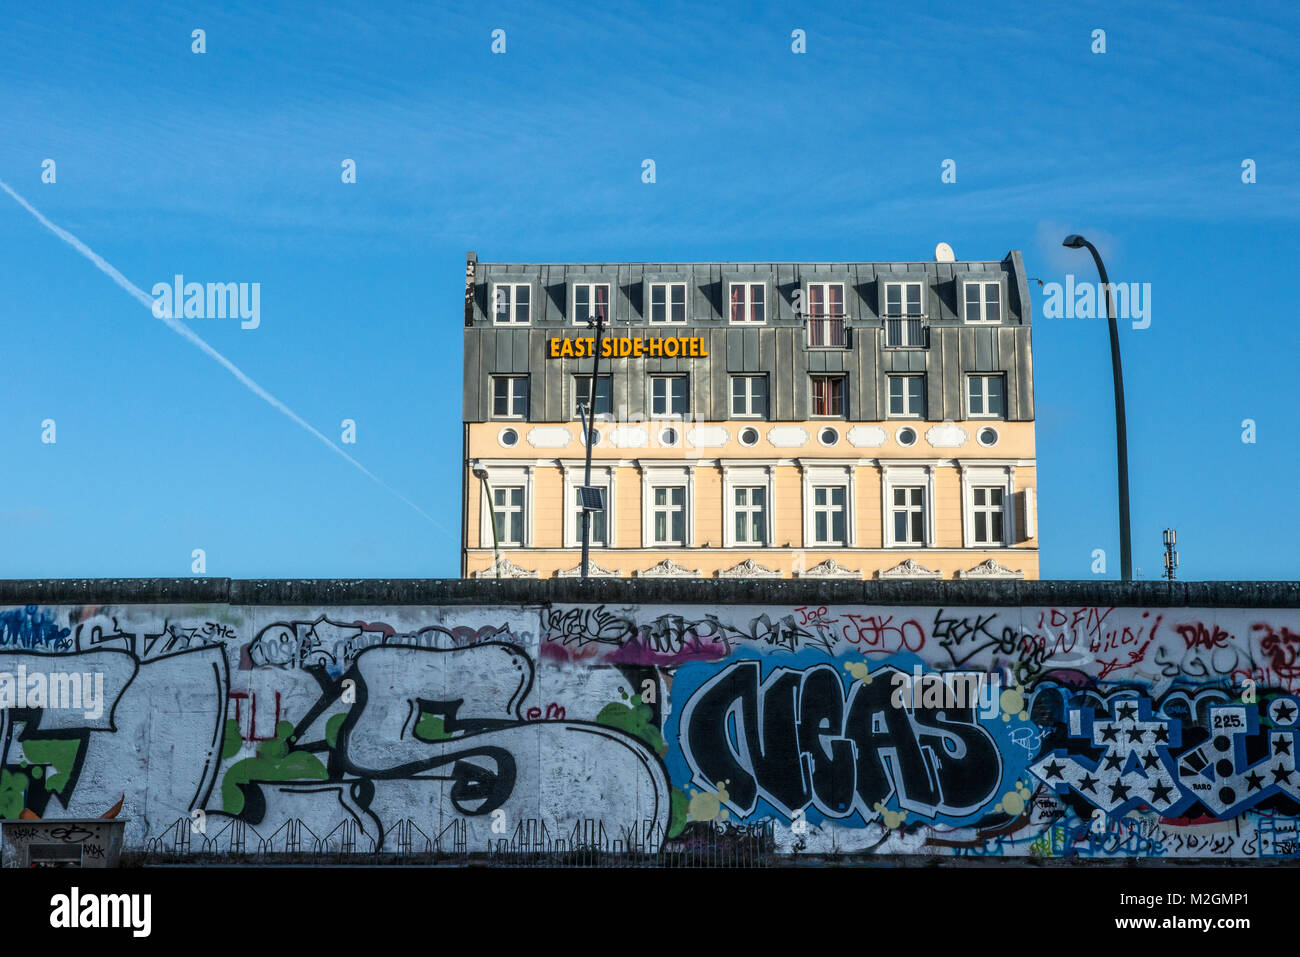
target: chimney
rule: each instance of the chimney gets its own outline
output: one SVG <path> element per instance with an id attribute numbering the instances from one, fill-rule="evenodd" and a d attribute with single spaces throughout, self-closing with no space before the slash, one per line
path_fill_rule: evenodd
<path id="1" fill-rule="evenodd" d="M 469 251 L 466 255 L 465 315 L 464 322 L 466 327 L 473 326 L 473 309 L 477 262 L 477 252 Z"/>

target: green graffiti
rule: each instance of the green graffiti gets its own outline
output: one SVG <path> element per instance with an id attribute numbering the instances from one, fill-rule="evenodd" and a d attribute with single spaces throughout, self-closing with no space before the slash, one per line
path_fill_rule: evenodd
<path id="1" fill-rule="evenodd" d="M 227 719 L 225 726 L 221 757 L 223 761 L 232 758 L 240 751 L 243 743 L 241 737 L 238 721 L 234 719 Z"/>
<path id="2" fill-rule="evenodd" d="M 27 776 L 21 772 L 12 772 L 0 769 L 0 818 L 9 819 L 18 818 L 25 805 L 25 796 L 29 783 Z"/>
<path id="3" fill-rule="evenodd" d="M 681 834 L 688 821 L 689 798 L 684 789 L 674 788 L 671 792 L 670 816 L 669 827 L 667 833 L 668 838 L 674 838 Z"/>
<path id="4" fill-rule="evenodd" d="M 435 742 L 449 739 L 453 736 L 446 731 L 443 717 L 422 713 L 414 728 L 414 737 L 419 740 L 429 742 Z"/>
<path id="5" fill-rule="evenodd" d="M 628 699 L 624 692 L 623 697 L 626 703 L 612 702 L 601 709 L 597 716 L 597 723 L 609 727 L 624 731 L 642 740 L 661 756 L 667 752 L 667 746 L 660 731 L 653 723 L 653 710 L 636 696 Z"/>
<path id="6" fill-rule="evenodd" d="M 50 766 L 51 770 L 44 778 L 44 785 L 47 791 L 61 794 L 69 782 L 71 773 L 80 745 L 79 739 L 40 739 L 23 742 L 22 747 L 27 761 L 33 764 Z"/>
<path id="7" fill-rule="evenodd" d="M 276 726 L 276 737 L 262 742 L 257 746 L 257 756 L 238 761 L 228 769 L 221 783 L 223 808 L 227 813 L 238 814 L 243 810 L 245 800 L 241 785 L 254 781 L 326 780 L 329 772 L 312 752 L 291 750 L 293 724 L 283 720 Z"/>
<path id="8" fill-rule="evenodd" d="M 332 750 L 338 747 L 338 733 L 346 717 L 346 713 L 339 713 L 328 719 L 325 728 L 325 734 L 326 742 Z"/>

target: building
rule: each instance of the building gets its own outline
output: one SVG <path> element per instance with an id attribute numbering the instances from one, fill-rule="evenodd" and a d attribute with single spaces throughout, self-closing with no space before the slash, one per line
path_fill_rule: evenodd
<path id="1" fill-rule="evenodd" d="M 591 576 L 1037 579 L 1036 480 L 1029 295 L 1021 253 L 1012 250 L 1002 261 L 857 263 L 530 264 L 481 262 L 470 252 L 465 271 L 463 577 L 577 575 L 580 561 L 584 442 L 578 409 L 590 390 L 595 335 L 587 321 L 597 311 L 607 320 L 597 386 L 591 484 L 606 489 L 607 511 L 592 514 Z"/>

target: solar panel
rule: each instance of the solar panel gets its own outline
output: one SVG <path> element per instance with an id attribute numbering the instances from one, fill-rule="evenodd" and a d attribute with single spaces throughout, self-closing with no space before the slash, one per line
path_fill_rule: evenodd
<path id="1" fill-rule="evenodd" d="M 605 511 L 604 487 L 580 486 L 579 488 L 581 507 L 584 511 Z"/>

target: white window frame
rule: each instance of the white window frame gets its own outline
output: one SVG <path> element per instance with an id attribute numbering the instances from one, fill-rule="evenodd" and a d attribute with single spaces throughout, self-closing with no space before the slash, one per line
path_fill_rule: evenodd
<path id="1" fill-rule="evenodd" d="M 846 419 L 849 400 L 847 384 L 848 376 L 844 373 L 818 373 L 808 373 L 809 391 L 809 419 L 827 420 Z M 814 411 L 815 401 L 814 378 L 839 379 L 841 383 L 841 412 L 819 413 Z"/>
<path id="2" fill-rule="evenodd" d="M 848 317 L 848 303 L 847 299 L 848 283 L 842 280 L 806 282 L 804 292 L 807 307 L 804 311 L 803 319 L 844 319 Z M 839 286 L 841 306 L 844 311 L 840 313 L 828 313 L 815 315 L 811 312 L 812 300 L 812 291 L 814 287 L 821 288 L 823 292 L 823 302 L 829 302 L 827 291 L 831 286 Z"/>
<path id="3" fill-rule="evenodd" d="M 886 279 L 881 281 L 881 290 L 879 307 L 881 318 L 926 318 L 927 312 L 927 291 L 928 283 L 922 279 Z M 920 287 L 919 311 L 914 314 L 906 311 L 907 301 L 906 288 L 900 292 L 900 308 L 904 311 L 893 313 L 888 311 L 889 289 L 893 286 L 910 286 L 915 285 Z"/>
<path id="4" fill-rule="evenodd" d="M 1017 540 L 1016 516 L 1014 503 L 1015 487 L 1015 464 L 1009 461 L 992 464 L 985 460 L 975 461 L 958 459 L 956 463 L 960 473 L 962 497 L 963 548 L 972 549 L 1010 548 Z M 1003 491 L 1003 542 L 999 544 L 977 543 L 974 537 L 974 489 L 978 487 L 1001 487 Z"/>
<path id="5" fill-rule="evenodd" d="M 495 375 L 491 377 L 492 383 L 492 396 L 491 401 L 492 413 L 491 418 L 495 420 L 524 420 L 528 418 L 527 404 L 531 401 L 531 394 L 525 399 L 525 408 L 522 414 L 516 414 L 512 412 L 502 415 L 495 412 L 495 400 L 497 383 L 501 381 L 507 381 L 511 383 L 507 391 L 508 406 L 513 409 L 517 397 L 514 383 L 522 379 L 526 385 L 526 392 L 531 393 L 530 383 L 528 374 L 511 374 L 509 375 Z"/>
<path id="6" fill-rule="evenodd" d="M 650 538 L 650 547 L 686 547 L 688 535 L 686 530 L 688 506 L 687 504 L 688 490 L 684 483 L 655 483 L 650 486 L 651 499 L 649 504 L 650 514 L 649 522 Z M 671 515 L 681 512 L 683 535 L 682 541 L 660 539 L 655 536 L 658 515 L 662 513 L 666 516 L 665 529 L 672 529 Z M 669 501 L 662 505 L 655 500 L 659 491 L 664 491 Z M 670 500 L 680 491 L 682 500 L 680 506 Z"/>
<path id="7" fill-rule="evenodd" d="M 926 376 L 922 374 L 888 374 L 887 379 L 886 406 L 886 419 L 915 419 L 924 420 L 925 416 L 926 397 Z M 901 413 L 895 413 L 892 408 L 892 385 L 895 380 L 911 380 L 913 379 L 920 380 L 922 386 L 920 399 L 921 409 L 914 411 L 905 411 Z M 910 405 L 909 392 L 904 382 L 903 397 L 905 409 Z"/>
<path id="8" fill-rule="evenodd" d="M 594 406 L 597 396 L 592 396 L 592 421 L 613 421 L 615 408 L 613 391 L 614 385 L 612 374 L 601 373 L 597 376 L 596 391 L 598 395 L 600 382 L 609 381 L 610 397 L 610 411 L 606 413 L 595 413 Z M 579 412 L 580 398 L 580 388 L 590 388 L 591 374 L 573 374 L 574 383 L 571 404 L 571 420 L 581 422 L 581 416 Z M 587 384 L 580 387 L 579 382 Z M 588 421 L 589 428 L 592 423 Z"/>
<path id="9" fill-rule="evenodd" d="M 767 387 L 767 374 L 729 374 L 728 405 L 729 418 L 736 419 L 767 419 L 770 413 L 770 392 Z M 735 396 L 734 384 L 737 379 L 745 380 L 746 384 L 744 391 L 745 407 L 751 411 L 741 413 L 735 413 L 733 404 Z M 765 405 L 769 407 L 760 412 L 753 411 L 755 403 L 755 395 L 751 383 L 757 379 L 764 379 L 765 389 Z"/>
<path id="10" fill-rule="evenodd" d="M 534 298 L 532 284 L 527 282 L 495 282 L 493 286 L 491 305 L 492 322 L 497 325 L 529 325 L 531 321 L 531 311 Z M 516 290 L 521 287 L 529 290 L 529 302 L 522 320 L 518 318 L 519 305 Z M 499 319 L 500 313 L 497 309 L 498 297 L 503 290 L 508 291 L 508 304 L 506 314 L 509 318 L 503 320 Z"/>
<path id="11" fill-rule="evenodd" d="M 776 462 L 755 464 L 750 460 L 721 460 L 724 526 L 723 533 L 723 547 L 770 548 L 775 539 L 774 480 Z M 762 487 L 766 489 L 765 530 L 766 545 L 735 541 L 735 489 L 740 487 Z"/>
<path id="12" fill-rule="evenodd" d="M 496 466 L 478 462 L 471 462 L 471 466 L 484 468 L 488 474 L 486 481 L 489 495 L 498 487 L 524 487 L 523 542 L 517 545 L 500 544 L 500 548 L 530 548 L 533 542 L 534 494 L 534 469 L 533 465 L 515 466 Z M 475 482 L 479 485 L 480 527 L 480 548 L 492 549 L 493 531 L 490 519 L 491 511 L 483 499 L 482 480 L 475 478 Z"/>
<path id="13" fill-rule="evenodd" d="M 577 491 L 584 483 L 585 461 L 561 461 L 563 493 L 566 507 L 563 523 L 564 547 L 569 548 L 581 548 L 581 527 L 574 501 Z M 593 547 L 615 548 L 616 534 L 615 512 L 617 467 L 613 464 L 601 465 L 593 462 L 591 469 L 591 486 L 605 488 L 606 542 L 599 544 L 592 540 Z"/>
<path id="14" fill-rule="evenodd" d="M 937 508 L 935 497 L 935 465 L 931 463 L 899 462 L 880 460 L 882 498 L 881 496 L 882 539 L 884 547 L 903 549 L 932 548 L 935 542 L 935 516 Z M 924 487 L 924 516 L 923 525 L 924 539 L 923 543 L 898 542 L 894 535 L 893 512 L 893 491 L 895 487 L 916 487 Z"/>
<path id="15" fill-rule="evenodd" d="M 607 314 L 605 324 L 607 328 L 612 324 L 614 317 L 614 283 L 607 281 L 595 281 L 575 282 L 571 283 L 570 302 L 570 314 L 572 318 L 572 325 L 585 327 L 591 314 L 578 316 L 577 292 L 580 287 L 590 289 L 589 296 L 589 302 L 595 302 L 594 288 L 600 286 L 606 287 L 608 291 L 607 302 Z"/>
<path id="16" fill-rule="evenodd" d="M 668 466 L 637 462 L 642 476 L 642 518 L 641 539 L 643 548 L 688 548 L 695 546 L 695 466 L 691 464 Z M 679 545 L 675 543 L 667 544 L 659 543 L 654 540 L 654 516 L 653 489 L 667 486 L 685 486 L 684 517 L 685 543 Z"/>
<path id="17" fill-rule="evenodd" d="M 670 420 L 682 420 L 689 417 L 691 405 L 691 383 L 688 375 L 679 373 L 666 373 L 664 374 L 652 374 L 647 377 L 648 394 L 647 399 L 647 408 L 651 419 L 655 421 Z M 683 380 L 685 384 L 685 410 L 681 412 L 666 411 L 662 412 L 654 412 L 654 389 L 656 380 Z M 665 392 L 665 405 L 671 405 L 671 386 Z"/>
<path id="18" fill-rule="evenodd" d="M 990 372 L 986 373 L 967 373 L 965 377 L 964 401 L 966 418 L 997 421 L 1005 421 L 1007 417 L 1008 396 L 1007 391 L 1007 375 L 1002 372 Z M 978 413 L 973 412 L 971 406 L 971 384 L 974 379 L 982 380 L 982 392 L 984 408 L 988 407 L 989 392 L 986 381 L 991 378 L 997 378 L 1002 380 L 1002 391 L 1003 411 L 1000 415 L 986 412 Z"/>
<path id="19" fill-rule="evenodd" d="M 814 462 L 809 460 L 795 460 L 802 472 L 803 516 L 803 540 L 805 548 L 857 548 L 857 517 L 856 508 L 857 490 L 855 462 L 830 463 L 823 459 Z M 813 488 L 826 486 L 846 486 L 846 542 L 842 545 L 817 544 L 814 540 Z"/>
<path id="20" fill-rule="evenodd" d="M 962 322 L 971 324 L 1000 324 L 1006 316 L 1006 308 L 1004 283 L 999 279 L 986 280 L 972 279 L 962 280 L 961 287 L 961 298 L 960 303 L 962 314 Z M 988 304 L 987 288 L 991 286 L 998 290 L 998 306 L 999 316 L 996 320 L 987 318 Z M 971 319 L 967 299 L 967 290 L 972 287 L 980 287 L 978 317 Z"/>
<path id="21" fill-rule="evenodd" d="M 725 307 L 727 311 L 728 323 L 738 325 L 765 325 L 770 305 L 766 281 L 732 281 L 728 283 Z M 743 288 L 742 306 L 745 318 L 737 320 L 732 317 L 732 290 L 739 285 Z M 754 304 L 751 297 L 753 286 L 763 287 L 763 319 L 753 319 Z"/>
<path id="22" fill-rule="evenodd" d="M 689 318 L 690 308 L 689 284 L 684 281 L 655 281 L 647 283 L 648 291 L 646 303 L 646 321 L 653 325 L 681 325 L 686 323 Z M 660 320 L 654 319 L 654 294 L 657 289 L 663 289 L 665 298 L 665 318 Z M 679 287 L 682 291 L 682 319 L 672 319 L 673 304 L 672 299 L 672 290 Z"/>

